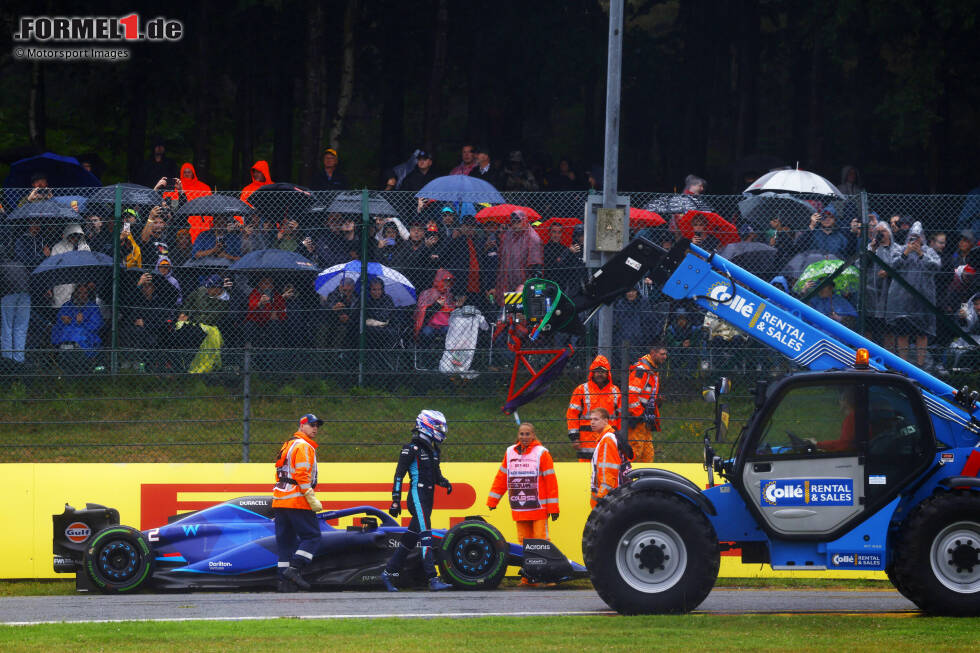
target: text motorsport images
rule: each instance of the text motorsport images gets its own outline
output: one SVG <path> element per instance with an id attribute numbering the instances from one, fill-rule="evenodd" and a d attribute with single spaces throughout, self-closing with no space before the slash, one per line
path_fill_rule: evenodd
<path id="1" fill-rule="evenodd" d="M 110 43 L 157 43 L 176 42 L 183 38 L 185 31 L 182 21 L 159 16 L 145 21 L 139 15 L 134 13 L 123 16 L 21 16 L 18 20 L 16 30 L 13 35 L 14 46 L 12 52 L 13 59 L 24 61 L 47 61 L 58 62 L 91 61 L 112 62 L 129 60 L 132 52 L 126 47 L 111 47 Z M 49 47 L 55 44 L 77 44 L 69 47 Z"/>

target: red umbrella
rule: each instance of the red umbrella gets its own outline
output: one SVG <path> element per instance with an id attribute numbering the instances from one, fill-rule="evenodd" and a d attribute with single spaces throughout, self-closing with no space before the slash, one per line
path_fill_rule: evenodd
<path id="1" fill-rule="evenodd" d="M 581 220 L 577 218 L 553 217 L 546 220 L 538 222 L 533 225 L 543 243 L 549 242 L 550 234 L 550 227 L 556 223 L 562 226 L 561 244 L 567 247 L 571 245 L 573 234 L 573 229 L 575 225 L 583 224 Z"/>
<path id="2" fill-rule="evenodd" d="M 720 247 L 740 241 L 736 227 L 716 213 L 694 210 L 690 210 L 678 220 L 678 225 L 684 238 L 691 239 L 694 234 L 691 224 L 693 218 L 698 215 L 704 216 L 707 221 L 707 234 L 711 235 L 718 239 Z"/>
<path id="3" fill-rule="evenodd" d="M 528 217 L 531 222 L 541 220 L 541 215 L 532 208 L 510 204 L 501 204 L 485 208 L 476 213 L 475 217 L 478 222 L 483 223 L 494 222 L 500 224 L 509 224 L 511 214 L 516 211 L 523 211 Z"/>
<path id="4" fill-rule="evenodd" d="M 629 225 L 631 230 L 635 230 L 650 227 L 654 227 L 666 224 L 666 221 L 658 213 L 638 208 L 630 207 L 630 220 Z"/>

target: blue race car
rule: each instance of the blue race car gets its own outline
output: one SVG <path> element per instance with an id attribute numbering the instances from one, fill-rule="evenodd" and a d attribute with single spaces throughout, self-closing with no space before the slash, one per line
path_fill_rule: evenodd
<path id="1" fill-rule="evenodd" d="M 76 590 L 109 593 L 133 592 L 142 588 L 161 590 L 186 590 L 275 589 L 277 578 L 277 554 L 270 496 L 249 496 L 233 499 L 201 510 L 172 517 L 166 525 L 143 531 L 119 524 L 118 510 L 91 503 L 82 511 L 67 505 L 63 514 L 53 515 L 54 537 L 54 571 L 61 573 L 76 573 Z M 524 547 L 507 542 L 499 531 L 480 517 L 471 517 L 447 530 L 434 530 L 434 547 L 442 578 L 458 589 L 492 589 L 499 585 L 509 565 L 520 566 L 529 582 L 557 582 L 588 575 L 583 566 L 569 561 L 553 544 L 544 540 L 525 540 Z M 381 587 L 380 573 L 406 529 L 384 512 L 370 505 L 318 513 L 322 539 L 311 564 L 304 569 L 304 577 L 317 589 Z M 419 548 L 410 555 L 400 582 L 406 586 L 425 584 Z M 326 521 L 361 514 L 355 525 L 342 529 L 331 526 Z"/>

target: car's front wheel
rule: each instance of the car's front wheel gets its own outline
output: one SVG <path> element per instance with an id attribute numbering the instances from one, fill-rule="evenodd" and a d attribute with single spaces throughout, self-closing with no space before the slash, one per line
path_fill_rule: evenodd
<path id="1" fill-rule="evenodd" d="M 439 566 L 442 577 L 458 589 L 492 589 L 497 587 L 503 578 L 507 568 L 508 545 L 502 534 L 494 527 L 486 522 L 472 520 L 460 523 L 450 529 L 444 537 L 440 547 Z"/>

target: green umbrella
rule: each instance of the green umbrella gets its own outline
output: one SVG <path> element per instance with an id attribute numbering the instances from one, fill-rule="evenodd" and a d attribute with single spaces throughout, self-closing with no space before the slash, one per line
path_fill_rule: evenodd
<path id="1" fill-rule="evenodd" d="M 805 267 L 802 273 L 794 285 L 793 290 L 800 295 L 804 293 L 803 287 L 809 281 L 818 282 L 832 274 L 840 267 L 844 265 L 844 261 L 837 259 L 828 259 L 815 262 Z M 857 289 L 859 281 L 859 270 L 854 266 L 847 266 L 834 280 L 834 286 L 838 293 L 845 294 L 853 292 Z"/>

